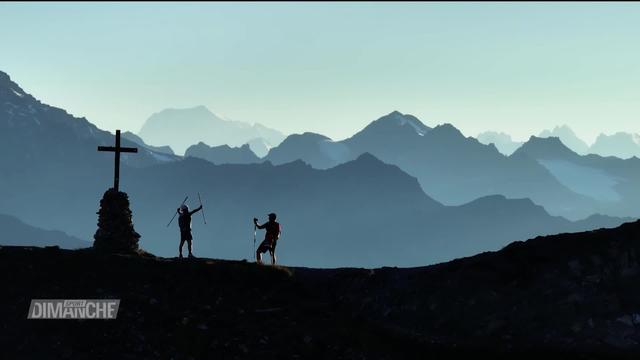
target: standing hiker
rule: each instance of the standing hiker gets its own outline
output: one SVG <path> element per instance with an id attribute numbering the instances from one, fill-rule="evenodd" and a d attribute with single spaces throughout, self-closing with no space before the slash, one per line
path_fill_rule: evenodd
<path id="1" fill-rule="evenodd" d="M 180 215 L 178 220 L 180 231 L 181 237 L 179 249 L 179 257 L 182 258 L 182 248 L 185 241 L 187 241 L 188 245 L 189 257 L 191 258 L 193 257 L 192 250 L 192 240 L 193 238 L 191 232 L 191 216 L 202 209 L 202 205 L 190 212 L 188 206 L 183 204 L 178 208 L 178 212 Z"/>
<path id="2" fill-rule="evenodd" d="M 261 229 L 266 229 L 265 237 L 259 246 L 256 252 L 256 259 L 257 263 L 262 264 L 262 253 L 269 251 L 272 261 L 272 265 L 276 265 L 276 258 L 275 251 L 278 238 L 279 239 L 281 231 L 280 224 L 275 221 L 277 217 L 275 213 L 270 213 L 268 216 L 270 220 L 262 225 L 258 224 L 258 219 L 254 217 L 253 221 L 256 228 Z"/>

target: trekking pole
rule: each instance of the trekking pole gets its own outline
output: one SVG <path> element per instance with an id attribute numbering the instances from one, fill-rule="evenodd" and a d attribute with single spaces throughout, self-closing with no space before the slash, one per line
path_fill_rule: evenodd
<path id="1" fill-rule="evenodd" d="M 199 192 L 198 191 L 198 196 L 201 208 L 203 219 L 205 225 L 207 224 L 206 221 L 205 215 L 204 214 L 204 210 L 202 206 L 202 203 Z"/>
<path id="2" fill-rule="evenodd" d="M 254 224 L 253 245 L 253 252 L 251 256 L 254 257 L 256 252 L 256 236 L 257 226 Z"/>
<path id="3" fill-rule="evenodd" d="M 170 221 L 167 225 L 168 228 L 170 224 L 171 224 L 178 212 L 177 209 Z M 181 204 L 181 206 L 187 201 L 188 197 L 187 195 Z"/>

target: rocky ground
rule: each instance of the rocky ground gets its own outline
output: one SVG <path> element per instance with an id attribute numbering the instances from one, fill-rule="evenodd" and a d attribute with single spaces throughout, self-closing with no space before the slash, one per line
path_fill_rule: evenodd
<path id="1" fill-rule="evenodd" d="M 614 229 L 544 237 L 511 244 L 503 250 L 423 268 L 339 269 L 328 270 L 261 266 L 252 263 L 206 259 L 186 260 L 158 258 L 148 255 L 101 255 L 89 249 L 72 251 L 54 248 L 0 247 L 0 347 L 3 359 L 83 358 L 152 359 L 241 359 L 250 358 L 309 359 L 381 359 L 473 357 L 488 354 L 495 358 L 638 358 L 640 346 L 640 221 Z M 26 320 L 31 298 L 72 299 L 121 298 L 120 309 L 117 320 Z"/>

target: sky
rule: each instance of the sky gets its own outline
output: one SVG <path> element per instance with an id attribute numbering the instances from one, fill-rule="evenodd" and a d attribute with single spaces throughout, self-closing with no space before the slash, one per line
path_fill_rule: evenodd
<path id="1" fill-rule="evenodd" d="M 0 3 L 0 70 L 8 73 L 22 88 L 44 102 L 62 108 L 111 132 L 115 128 L 137 132 L 151 114 L 166 108 L 182 108 L 204 105 L 223 118 L 267 125 L 287 133 L 318 132 L 338 140 L 350 136 L 370 122 L 394 110 L 415 115 L 429 126 L 450 122 L 470 137 L 486 130 L 505 131 L 518 140 L 565 123 L 590 144 L 600 132 L 640 132 L 640 3 L 274 3 L 4 3 Z"/>

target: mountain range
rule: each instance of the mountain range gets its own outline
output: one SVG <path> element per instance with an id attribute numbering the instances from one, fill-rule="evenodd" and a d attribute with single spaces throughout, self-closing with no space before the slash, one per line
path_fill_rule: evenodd
<path id="1" fill-rule="evenodd" d="M 322 135 L 309 133 L 288 136 L 278 147 L 272 149 L 265 158 L 276 165 L 300 159 L 319 169 L 324 169 L 356 158 L 361 154 L 367 152 L 387 163 L 397 165 L 404 171 L 418 179 L 424 191 L 437 200 L 448 205 L 460 205 L 481 197 L 500 194 L 510 198 L 529 198 L 535 203 L 543 206 L 552 214 L 577 219 L 599 212 L 600 208 L 596 200 L 574 192 L 562 184 L 543 166 L 533 159 L 521 156 L 506 157 L 492 145 L 485 145 L 470 137 L 466 137 L 450 123 L 430 128 L 412 116 L 395 111 L 380 118 L 346 140 L 334 141 Z"/>
<path id="2" fill-rule="evenodd" d="M 340 141 L 334 141 L 324 135 L 309 133 L 295 134 L 288 137 L 277 147 L 271 150 L 265 158 L 277 165 L 299 158 L 316 168 L 325 169 L 355 158 L 366 151 L 387 163 L 397 165 L 404 171 L 418 179 L 425 192 L 440 202 L 450 205 L 459 205 L 484 196 L 500 194 L 510 198 L 529 198 L 553 214 L 576 220 L 598 212 L 612 216 L 640 217 L 640 212 L 635 205 L 640 194 L 640 179 L 636 175 L 640 170 L 640 163 L 637 158 L 621 159 L 596 155 L 579 155 L 568 148 L 556 137 L 551 137 L 539 144 L 532 144 L 543 138 L 533 137 L 527 142 L 519 145 L 518 149 L 510 156 L 502 155 L 493 144 L 486 145 L 471 137 L 465 137 L 452 125 L 446 124 L 430 128 L 411 115 L 402 114 L 396 111 L 378 119 L 350 138 Z M 547 160 L 567 157 L 569 153 L 572 160 L 581 166 L 569 168 Z M 569 136 L 573 133 L 567 127 L 559 127 L 549 133 Z M 546 159 L 541 158 L 528 151 L 532 146 L 545 151 Z M 495 134 L 503 139 L 507 134 Z"/>
<path id="3" fill-rule="evenodd" d="M 544 138 L 532 137 L 524 145 L 515 152 L 513 156 L 522 156 L 534 159 L 555 176 L 561 183 L 575 192 L 591 198 L 597 200 L 600 205 L 601 212 L 613 215 L 630 214 L 636 214 L 637 205 L 640 200 L 640 190 L 638 186 L 640 182 L 640 159 L 634 157 L 627 159 L 622 159 L 615 157 L 605 157 L 598 155 L 578 155 L 562 143 L 559 138 Z"/>
<path id="4" fill-rule="evenodd" d="M 228 145 L 236 147 L 249 143 L 255 153 L 264 153 L 265 149 L 278 145 L 284 139 L 284 135 L 278 131 L 264 126 L 258 123 L 252 125 L 243 122 L 225 120 L 216 115 L 203 105 L 191 108 L 181 109 L 166 109 L 151 115 L 143 125 L 138 134 L 142 138 L 148 143 L 156 145 L 168 145 L 179 154 L 183 154 L 189 146 L 202 142 L 210 146 Z"/>
<path id="5" fill-rule="evenodd" d="M 598 136 L 594 144 L 590 147 L 590 152 L 604 156 L 612 156 L 624 159 L 632 158 L 633 157 L 640 158 L 640 135 L 622 132 L 618 132 L 611 135 L 601 134 Z"/>
<path id="6" fill-rule="evenodd" d="M 599 135 L 593 144 L 589 145 L 575 134 L 566 124 L 562 126 L 558 126 L 551 130 L 544 130 L 537 136 L 542 138 L 555 137 L 559 138 L 566 146 L 579 155 L 595 154 L 607 157 L 611 156 L 623 159 L 628 159 L 634 157 L 640 157 L 640 135 L 621 132 L 609 135 L 603 133 Z M 509 156 L 524 144 L 523 143 L 512 140 L 511 136 L 503 132 L 486 131 L 478 135 L 477 138 L 480 142 L 487 145 L 494 144 L 502 154 Z"/>
<path id="7" fill-rule="evenodd" d="M 392 165 L 386 165 L 368 153 L 355 160 L 326 170 L 314 169 L 300 161 L 275 166 L 268 163 L 252 165 L 214 165 L 202 160 L 191 158 L 178 162 L 131 171 L 132 182 L 128 189 L 133 205 L 137 230 L 146 235 L 141 244 L 154 253 L 169 255 L 175 253 L 176 230 L 158 225 L 159 209 L 169 209 L 183 196 L 185 189 L 200 189 L 207 207 L 207 226 L 197 218 L 194 224 L 197 251 L 202 254 L 232 258 L 251 257 L 251 218 L 255 216 L 263 220 L 268 212 L 276 211 L 283 226 L 280 255 L 283 262 L 318 267 L 337 266 L 370 266 L 394 264 L 405 266 L 437 262 L 482 251 L 500 248 L 513 239 L 521 239 L 537 235 L 614 226 L 624 220 L 598 216 L 574 223 L 560 217 L 552 217 L 541 207 L 526 199 L 510 200 L 500 196 L 486 197 L 465 205 L 453 207 L 443 205 L 424 194 L 417 181 Z M 174 174 L 189 174 L 186 179 Z M 188 205 L 197 206 L 199 202 L 191 201 Z"/>
<path id="8" fill-rule="evenodd" d="M 432 163 L 421 164 L 420 152 L 447 150 L 448 154 L 461 151 L 456 144 L 448 144 L 446 140 L 438 149 L 429 148 L 423 144 L 425 135 L 433 130 L 411 115 L 394 112 L 381 118 L 347 140 L 336 142 L 321 134 L 307 133 L 290 135 L 280 146 L 270 149 L 264 159 L 280 165 L 300 158 L 318 169 L 326 169 L 353 159 L 365 152 L 369 152 L 389 163 L 396 164 L 412 175 L 417 176 L 423 186 L 428 186 L 427 192 L 439 201 L 452 205 L 465 203 L 479 197 L 494 194 L 503 194 L 511 198 L 527 197 L 542 205 L 553 214 L 578 219 L 597 212 L 618 216 L 638 216 L 638 212 L 632 204 L 635 196 L 632 185 L 628 191 L 606 192 L 610 185 L 595 189 L 603 178 L 594 182 L 588 177 L 583 180 L 590 183 L 581 184 L 578 180 L 567 182 L 567 172 L 535 159 L 542 167 L 535 168 L 535 164 L 524 165 L 528 161 L 518 154 L 514 158 L 531 174 L 536 184 L 550 184 L 541 189 L 528 183 L 529 179 L 520 179 L 512 174 L 522 169 L 494 169 L 506 166 L 498 163 L 508 163 L 494 153 L 491 160 L 482 162 L 492 165 L 475 173 L 453 174 L 454 183 L 462 178 L 474 179 L 474 183 L 468 189 L 451 193 L 444 189 L 438 189 L 439 185 L 449 186 L 452 177 L 425 171 L 424 166 L 433 168 Z M 578 155 L 589 153 L 592 148 L 604 153 L 617 143 L 619 153 L 625 148 L 627 156 L 632 154 L 636 141 L 632 135 L 621 133 L 611 136 L 603 135 L 590 147 L 567 126 L 563 125 L 541 132 L 540 138 L 558 138 Z M 187 155 L 203 158 L 218 164 L 231 163 L 253 163 L 261 161 L 240 147 L 234 148 L 226 146 L 208 147 L 203 143 L 194 146 Z M 504 133 L 488 132 L 478 135 L 478 142 L 492 144 L 502 153 L 515 153 L 524 143 L 512 141 L 509 135 Z M 443 126 L 451 128 L 462 137 L 461 133 L 448 124 L 436 127 L 439 132 Z M 473 155 L 463 153 L 461 165 Z M 410 162 L 403 152 L 407 152 L 416 159 Z M 469 152 L 487 151 L 476 146 L 478 150 L 469 148 Z M 483 178 L 490 180 L 491 184 L 479 180 Z M 554 178 L 544 174 L 545 168 Z M 617 182 L 612 178 L 605 183 Z M 260 151 L 266 151 L 266 145 Z M 623 192 L 629 196 L 620 196 Z M 427 179 L 434 180 L 427 184 Z"/>
<path id="9" fill-rule="evenodd" d="M 253 216 L 263 219 L 271 211 L 277 212 L 284 229 L 279 252 L 283 263 L 322 267 L 394 265 L 405 266 L 431 263 L 502 247 L 511 241 L 539 235 L 615 226 L 627 219 L 595 216 L 576 222 L 549 215 L 546 210 L 527 199 L 509 199 L 494 192 L 457 206 L 446 206 L 426 194 L 445 187 L 423 176 L 422 183 L 401 169 L 419 159 L 435 168 L 431 172 L 436 180 L 451 179 L 448 191 L 455 194 L 464 183 L 451 175 L 477 176 L 483 159 L 494 159 L 496 169 L 544 169 L 547 183 L 537 184 L 535 178 L 529 181 L 533 186 L 553 192 L 552 186 L 563 187 L 535 159 L 524 160 L 525 165 L 499 154 L 495 147 L 480 144 L 475 139 L 465 138 L 450 124 L 430 129 L 411 116 L 391 113 L 343 142 L 332 142 L 319 137 L 322 159 L 345 160 L 332 168 L 316 169 L 294 158 L 291 162 L 217 165 L 194 157 L 180 158 L 142 148 L 139 154 L 122 155 L 121 188 L 130 195 L 136 230 L 142 234 L 141 246 L 157 254 L 168 256 L 176 253 L 178 230 L 166 224 L 185 195 L 190 195 L 189 206 L 197 206 L 197 192 L 202 193 L 208 225 L 194 218 L 195 251 L 197 255 L 230 258 L 252 258 L 253 249 Z M 19 88 L 5 73 L 0 84 L 0 130 L 1 164 L 0 211 L 42 228 L 63 230 L 73 236 L 90 240 L 96 229 L 96 211 L 102 193 L 112 185 L 113 155 L 96 152 L 96 146 L 113 144 L 113 135 L 59 109 L 42 104 Z M 471 168 L 457 173 L 456 160 Z M 268 154 L 284 149 L 291 141 L 285 141 Z M 134 146 L 132 142 L 123 139 L 123 145 Z M 391 129 L 400 129 L 389 137 Z M 371 155 L 366 148 L 376 150 Z"/>

